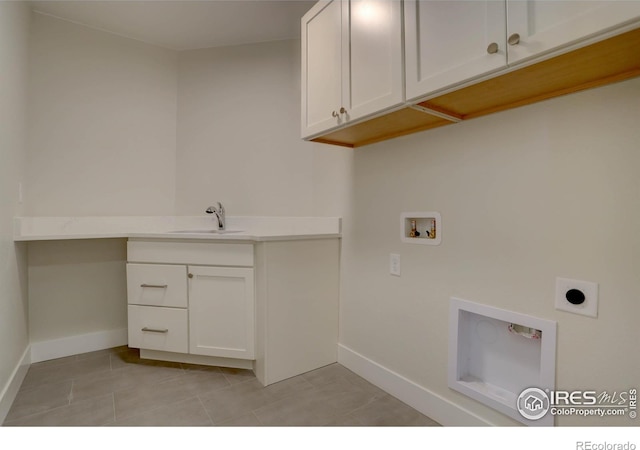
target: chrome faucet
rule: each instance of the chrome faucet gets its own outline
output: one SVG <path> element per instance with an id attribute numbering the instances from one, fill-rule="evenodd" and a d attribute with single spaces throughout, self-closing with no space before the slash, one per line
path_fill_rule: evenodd
<path id="1" fill-rule="evenodd" d="M 218 226 L 218 230 L 225 230 L 226 225 L 225 220 L 225 210 L 223 206 L 220 202 L 217 202 L 217 208 L 214 206 L 210 206 L 206 211 L 207 214 L 215 214 L 217 220 Z"/>

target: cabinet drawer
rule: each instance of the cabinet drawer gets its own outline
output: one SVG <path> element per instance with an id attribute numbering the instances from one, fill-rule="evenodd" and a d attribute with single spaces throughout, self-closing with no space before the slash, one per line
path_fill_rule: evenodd
<path id="1" fill-rule="evenodd" d="M 128 305 L 128 337 L 129 347 L 181 353 L 188 353 L 188 314 L 186 309 L 179 309 L 171 308 Z"/>
<path id="2" fill-rule="evenodd" d="M 135 240 L 129 239 L 127 246 L 127 260 L 134 262 L 184 264 L 228 266 L 253 266 L 253 244 L 227 243 L 219 243 L 184 241 L 179 242 L 163 240 Z"/>
<path id="3" fill-rule="evenodd" d="M 129 304 L 172 307 L 187 307 L 187 279 L 186 266 L 180 265 L 170 265 L 136 264 L 129 263 L 127 266 L 127 295 Z"/>

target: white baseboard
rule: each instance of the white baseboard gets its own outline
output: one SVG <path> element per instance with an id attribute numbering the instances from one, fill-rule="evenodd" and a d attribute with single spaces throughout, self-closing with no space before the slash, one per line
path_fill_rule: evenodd
<path id="1" fill-rule="evenodd" d="M 459 406 L 383 366 L 339 343 L 338 354 L 338 362 L 347 368 L 410 406 L 444 426 L 490 426 L 494 424 Z"/>
<path id="2" fill-rule="evenodd" d="M 31 343 L 31 362 L 34 363 L 84 353 L 125 345 L 128 341 L 127 328 L 119 329 L 73 336 L 47 341 Z"/>
<path id="3" fill-rule="evenodd" d="M 6 385 L 0 393 L 0 424 L 3 423 L 10 409 L 30 366 L 30 347 L 27 346 L 20 361 L 12 373 Z"/>

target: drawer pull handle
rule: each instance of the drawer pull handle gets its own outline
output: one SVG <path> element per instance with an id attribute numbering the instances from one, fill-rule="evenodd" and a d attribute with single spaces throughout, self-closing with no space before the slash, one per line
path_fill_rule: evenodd
<path id="1" fill-rule="evenodd" d="M 143 284 L 139 285 L 143 288 L 162 288 L 166 289 L 168 286 L 167 284 L 163 285 L 145 284 Z"/>
<path id="2" fill-rule="evenodd" d="M 165 333 L 168 333 L 169 330 L 167 329 L 157 329 L 145 327 L 140 330 L 144 332 Z"/>

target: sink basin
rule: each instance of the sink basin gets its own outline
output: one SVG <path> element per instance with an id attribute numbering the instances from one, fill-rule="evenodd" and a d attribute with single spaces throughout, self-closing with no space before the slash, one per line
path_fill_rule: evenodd
<path id="1" fill-rule="evenodd" d="M 202 229 L 200 230 L 179 230 L 171 231 L 168 233 L 189 234 L 226 234 L 239 233 L 244 230 L 229 230 L 207 229 Z"/>

